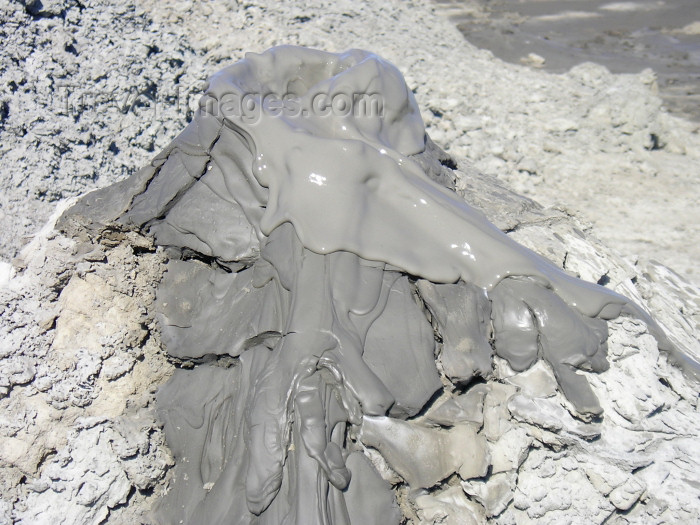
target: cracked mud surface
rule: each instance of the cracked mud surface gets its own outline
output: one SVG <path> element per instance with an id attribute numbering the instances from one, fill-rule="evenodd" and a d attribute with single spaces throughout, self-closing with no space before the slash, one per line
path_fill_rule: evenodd
<path id="1" fill-rule="evenodd" d="M 142 165 L 184 127 L 187 118 L 166 108 L 156 124 L 138 111 L 151 109 L 147 97 L 127 113 L 114 112 L 106 102 L 97 113 L 80 112 L 86 130 L 105 125 L 91 147 L 73 132 L 73 118 L 58 121 L 40 96 L 42 72 L 57 66 L 47 57 L 61 57 L 66 43 L 56 37 L 71 33 L 83 67 L 93 63 L 95 80 L 126 91 L 146 80 L 173 79 L 184 70 L 183 84 L 198 81 L 241 56 L 241 50 L 260 50 L 282 41 L 339 50 L 359 46 L 375 50 L 398 65 L 412 86 L 431 135 L 458 160 L 465 157 L 531 195 L 548 187 L 559 192 L 574 179 L 554 175 L 577 173 L 594 189 L 616 172 L 618 184 L 601 192 L 619 199 L 636 187 L 632 174 L 654 175 L 684 197 L 697 195 L 681 174 L 691 172 L 697 150 L 694 128 L 661 113 L 646 78 L 613 76 L 590 66 L 556 78 L 503 65 L 459 40 L 459 34 L 421 2 L 410 9 L 399 2 L 384 12 L 369 4 L 308 9 L 253 3 L 245 11 L 221 4 L 165 4 L 155 13 L 148 4 L 117 7 L 107 3 L 33 18 L 5 3 L 18 39 L 28 30 L 38 39 L 4 75 L 31 92 L 4 90 L 9 112 L 3 127 L 3 172 L 17 177 L 3 192 L 8 249 L 5 262 L 19 252 L 19 233 L 32 231 L 54 207 L 42 194 L 49 187 L 68 195 L 111 182 Z M 149 509 L 172 481 L 171 456 L 152 408 L 154 392 L 173 370 L 157 342 L 160 334 L 142 312 L 163 269 L 161 256 L 138 239 L 109 234 L 95 255 L 74 249 L 68 240 L 50 233 L 21 260 L 9 285 L 9 265 L 3 265 L 1 335 L 4 412 L 12 416 L 2 422 L 3 479 L 0 523 L 73 522 L 150 522 Z M 492 474 L 488 480 L 448 478 L 445 484 L 411 499 L 401 478 L 371 447 L 347 460 L 349 469 L 376 468 L 382 477 L 369 487 L 395 484 L 398 505 L 413 523 L 555 523 L 571 519 L 597 523 L 654 523 L 691 521 L 697 500 L 697 391 L 662 357 L 642 325 L 628 319 L 610 324 L 608 372 L 586 375 L 604 411 L 604 418 L 585 423 L 571 416 L 572 407 L 557 389 L 552 371 L 539 365 L 518 374 L 496 357 L 495 382 L 453 392 L 449 398 L 433 400 L 434 413 L 421 414 L 421 425 L 459 421 L 456 436 L 480 435 L 491 458 Z M 590 236 L 591 229 L 560 211 L 540 209 L 528 200 L 505 191 L 464 164 L 455 186 L 469 203 L 480 208 L 511 237 L 589 281 L 601 282 L 648 306 L 678 344 L 697 356 L 698 290 L 656 262 L 630 265 Z M 670 242 L 659 253 L 683 262 L 683 240 L 693 236 L 692 208 L 674 200 L 677 233 L 669 234 L 664 223 L 632 220 Z M 622 224 L 615 209 L 635 215 L 629 206 L 610 207 L 599 195 L 586 202 L 589 209 L 600 208 Z M 480 469 L 479 460 L 459 458 L 447 466 L 468 477 Z M 116 48 L 131 40 L 143 54 L 98 53 L 111 37 Z M 611 229 L 615 247 L 629 253 L 631 231 L 619 225 Z M 59 159 L 70 174 L 97 172 L 75 186 L 50 159 Z M 25 85 L 17 75 L 29 57 L 44 68 L 24 69 Z M 663 149 L 646 149 L 651 132 L 662 138 Z M 583 96 L 585 112 L 561 101 Z M 106 63 L 125 74 L 100 78 Z M 52 344 L 60 333 L 64 351 L 54 355 Z M 42 119 L 24 122 L 19 106 Z M 107 36 L 114 23 L 124 23 L 128 30 Z M 507 96 L 497 88 L 496 79 L 507 79 Z M 592 119 L 584 115 L 598 104 L 603 93 L 603 103 Z M 660 218 L 663 206 L 652 205 L 648 214 Z M 532 85 L 548 100 L 535 101 Z M 440 59 L 452 65 L 435 73 Z M 404 43 L 409 37 L 416 45 L 407 53 Z M 671 195 L 655 190 L 660 202 Z M 99 419 L 79 419 L 99 411 Z M 618 96 L 631 88 L 635 97 Z M 385 516 L 397 509 L 388 503 Z"/>

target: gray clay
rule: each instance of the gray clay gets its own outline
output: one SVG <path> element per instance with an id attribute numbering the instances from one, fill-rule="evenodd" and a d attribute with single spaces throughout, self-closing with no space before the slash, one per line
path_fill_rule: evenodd
<path id="1" fill-rule="evenodd" d="M 391 487 L 365 455 L 368 447 L 376 450 L 414 495 L 455 474 L 464 480 L 485 475 L 489 466 L 488 448 L 478 429 L 485 418 L 487 387 L 470 382 L 491 376 L 495 354 L 517 371 L 525 371 L 542 358 L 549 364 L 562 391 L 582 416 L 600 415 L 601 407 L 580 370 L 606 370 L 607 321 L 626 311 L 644 320 L 664 351 L 696 375 L 698 366 L 675 351 L 654 321 L 628 299 L 608 289 L 576 279 L 510 239 L 453 191 L 450 170 L 439 163 L 447 156 L 428 140 L 414 97 L 395 67 L 373 54 L 357 50 L 336 54 L 295 47 L 278 47 L 246 58 L 213 76 L 193 121 L 150 165 L 126 181 L 87 196 L 63 216 L 59 226 L 72 233 L 74 221 L 88 221 L 91 235 L 134 228 L 149 232 L 172 257 L 157 293 L 159 325 L 170 356 L 194 369 L 180 368 L 158 395 L 159 412 L 177 464 L 170 491 L 156 510 L 161 523 L 220 524 L 391 524 L 402 519 Z M 383 109 L 377 114 L 321 114 L 313 108 L 318 96 L 334 97 L 349 94 L 378 95 Z M 263 99 L 269 95 L 302 112 L 291 116 Z M 514 402 L 512 410 L 532 418 L 530 407 Z M 250 114 L 238 103 L 247 96 L 257 111 Z M 444 394 L 451 398 L 431 407 Z M 453 396 L 455 386 L 467 391 Z"/>

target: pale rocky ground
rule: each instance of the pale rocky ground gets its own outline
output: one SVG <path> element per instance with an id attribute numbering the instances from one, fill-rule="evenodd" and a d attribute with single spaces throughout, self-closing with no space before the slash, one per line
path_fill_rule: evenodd
<path id="1" fill-rule="evenodd" d="M 199 91 L 207 75 L 250 52 L 285 43 L 338 51 L 353 47 L 370 49 L 398 65 L 414 89 L 431 137 L 451 154 L 504 181 L 519 192 L 570 212 L 547 211 L 554 218 L 520 225 L 512 235 L 589 280 L 609 279 L 609 285 L 647 305 L 681 348 L 698 357 L 699 289 L 663 266 L 645 261 L 652 257 L 697 281 L 700 143 L 697 125 L 666 114 L 654 90 L 654 74 L 614 75 L 590 63 L 558 76 L 504 63 L 464 42 L 460 33 L 429 2 L 307 2 L 304 7 L 270 2 L 104 2 L 23 4 L 0 2 L 2 49 L 0 68 L 0 244 L 0 472 L 0 523 L 148 523 L 147 509 L 165 488 L 171 459 L 153 410 L 153 394 L 171 373 L 149 311 L 163 258 L 142 238 L 117 239 L 88 253 L 48 228 L 18 257 L 24 237 L 35 232 L 64 199 L 118 180 L 144 164 L 187 124 L 186 93 Z M 697 388 L 666 362 L 640 324 L 628 319 L 612 323 L 610 370 L 590 379 L 606 411 L 601 422 L 585 423 L 572 417 L 546 366 L 515 376 L 502 365 L 486 396 L 483 428 L 494 466 L 488 479 L 461 481 L 453 476 L 444 486 L 403 508 L 415 523 L 561 523 L 691 523 L 699 513 L 700 454 Z M 596 233 L 612 250 L 591 237 L 590 221 Z M 580 214 L 573 228 L 568 212 Z M 171 98 L 179 93 L 180 108 Z"/>

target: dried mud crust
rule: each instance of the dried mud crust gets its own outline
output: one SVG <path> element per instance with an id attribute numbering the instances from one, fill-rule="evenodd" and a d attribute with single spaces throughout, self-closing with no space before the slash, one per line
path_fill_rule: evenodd
<path id="1" fill-rule="evenodd" d="M 164 270 L 163 259 L 148 240 L 133 234 L 105 236 L 102 243 L 76 242 L 48 229 L 27 246 L 16 263 L 16 273 L 9 286 L 0 289 L 3 313 L 0 328 L 3 343 L 2 368 L 2 421 L 0 439 L 0 466 L 3 481 L 0 523 L 101 523 L 109 517 L 116 523 L 147 523 L 148 510 L 163 488 L 163 479 L 172 462 L 153 408 L 155 391 L 173 371 L 165 357 L 151 314 L 155 286 Z"/>
<path id="2" fill-rule="evenodd" d="M 82 64 L 92 63 L 100 76 L 105 56 L 87 44 L 126 36 L 144 44 L 133 67 L 116 67 L 126 75 L 108 87 L 128 90 L 146 78 L 160 78 L 154 71 L 170 56 L 172 39 L 193 52 L 174 52 L 175 70 L 212 71 L 240 56 L 243 49 L 260 50 L 280 41 L 326 48 L 367 47 L 382 53 L 407 73 L 432 134 L 459 159 L 468 156 L 493 175 L 504 176 L 529 194 L 548 187 L 559 193 L 574 180 L 586 188 L 601 188 L 601 180 L 640 174 L 665 182 L 668 173 L 676 182 L 691 171 L 697 149 L 691 127 L 658 111 L 650 78 L 612 76 L 594 65 L 557 78 L 503 66 L 461 41 L 458 32 L 436 16 L 425 3 L 393 3 L 390 10 L 368 3 L 298 6 L 248 2 L 245 11 L 226 3 L 207 3 L 200 11 L 189 4 L 162 2 L 157 12 L 137 12 L 131 18 L 109 3 L 95 3 L 67 13 L 66 23 L 80 10 L 86 29 L 100 19 L 97 34 L 75 33 Z M 697 392 L 655 352 L 655 345 L 638 324 L 625 322 L 611 326 L 610 344 L 611 369 L 592 380 L 595 393 L 603 402 L 606 416 L 599 427 L 573 422 L 556 407 L 571 408 L 552 388 L 552 374 L 535 367 L 537 389 L 523 392 L 556 416 L 540 420 L 527 399 L 512 397 L 513 389 L 534 381 L 499 367 L 492 391 L 476 391 L 444 408 L 450 416 L 483 429 L 491 456 L 501 458 L 490 480 L 464 485 L 453 477 L 413 502 L 401 480 L 368 449 L 383 477 L 395 485 L 402 511 L 415 523 L 470 522 L 525 523 L 558 523 L 565 520 L 607 523 L 657 523 L 690 521 L 697 513 L 697 417 Z M 639 301 L 648 301 L 657 316 L 689 351 L 697 350 L 698 290 L 662 265 L 632 267 L 590 237 L 590 230 L 563 213 L 551 212 L 554 217 L 520 221 L 511 217 L 511 209 L 533 209 L 529 199 L 500 200 L 501 190 L 478 185 L 478 178 L 462 163 L 457 186 L 469 201 L 481 201 L 490 218 L 518 240 L 588 280 L 605 282 Z M 112 487 L 113 477 L 97 490 L 85 489 L 92 497 L 110 483 L 106 498 L 78 498 L 80 483 L 70 456 L 90 459 L 96 442 L 114 469 L 117 462 L 104 442 L 115 434 L 101 423 L 94 429 L 73 426 L 78 436 L 39 466 L 53 465 L 43 484 L 33 485 L 38 475 L 8 467 L 0 505 L 0 522 L 27 510 L 25 493 L 42 515 L 30 519 L 72 523 L 74 517 L 107 515 L 106 523 L 144 522 L 153 498 L 165 489 L 160 458 L 154 461 L 153 488 L 133 492 L 124 506 L 114 503 L 125 487 Z M 86 187 L 106 184 L 143 163 L 185 125 L 177 115 L 163 114 L 161 135 L 147 125 L 138 111 L 117 114 L 93 148 L 75 148 L 69 120 L 57 123 L 42 104 L 35 114 L 50 122 L 51 137 L 67 140 L 68 152 L 55 151 L 56 158 L 81 158 L 91 167 L 74 171 L 90 173 L 94 162 L 113 156 L 117 165 L 108 162 L 98 181 L 85 180 Z M 56 328 L 36 329 L 42 307 L 54 304 L 53 276 L 47 285 L 42 275 L 51 272 L 51 256 L 33 269 L 19 291 L 2 292 L 2 361 L 14 386 L 5 403 L 29 389 L 35 370 L 13 357 L 27 351 L 32 367 L 45 354 Z M 34 209 L 25 199 L 46 156 L 34 155 L 44 123 L 38 118 L 21 130 L 21 111 L 39 88 L 35 77 L 26 79 L 30 89 L 19 102 L 5 89 L 8 113 L 2 145 L 19 148 L 27 164 L 14 160 L 6 169 L 25 181 L 2 192 L 17 203 L 13 210 Z M 60 33 L 61 17 L 21 15 L 20 23 L 9 25 L 11 37 L 21 41 L 28 26 L 47 43 L 35 47 L 37 58 L 62 55 L 62 40 L 51 41 L 45 36 Z M 4 439 L 34 426 L 32 411 L 11 407 L 2 425 Z M 684 251 L 683 239 L 693 236 L 691 212 L 677 213 L 685 229 L 660 254 Z M 614 210 L 602 196 L 630 193 L 613 186 L 598 192 L 586 207 Z M 23 212 L 16 213 L 29 232 L 54 205 L 38 203 L 36 219 Z M 624 243 L 632 236 L 613 213 L 613 241 Z M 55 164 L 51 164 L 51 192 L 60 192 L 72 179 L 57 176 Z M 99 478 L 104 466 L 90 463 L 82 473 Z M 662 206 L 632 222 L 648 228 L 648 216 L 659 217 Z M 117 18 L 129 23 L 119 35 L 110 32 Z M 148 449 L 158 450 L 163 437 L 156 431 Z M 77 83 L 89 91 L 92 78 L 78 77 Z M 695 195 L 693 184 L 673 193 Z M 506 96 L 494 87 L 495 80 L 508 87 Z M 157 40 L 160 51 L 149 54 L 148 45 Z M 587 103 L 570 105 L 571 93 Z M 153 60 L 154 68 L 140 68 L 142 60 Z M 102 383 L 103 394 L 119 380 Z M 654 149 L 651 134 L 657 135 L 661 149 Z M 133 441 L 140 430 L 126 432 Z M 14 243 L 5 260 L 18 250 Z M 630 87 L 643 98 L 629 96 Z M 151 400 L 146 382 L 140 384 Z M 407 39 L 416 44 L 406 51 Z"/>

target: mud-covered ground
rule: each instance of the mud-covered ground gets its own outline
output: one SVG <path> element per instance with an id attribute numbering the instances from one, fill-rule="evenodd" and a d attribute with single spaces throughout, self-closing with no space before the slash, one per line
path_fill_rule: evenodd
<path id="1" fill-rule="evenodd" d="M 700 230 L 698 125 L 668 113 L 657 94 L 658 80 L 652 70 L 619 76 L 591 62 L 556 74 L 530 66 L 506 63 L 467 42 L 442 9 L 426 1 L 280 3 L 267 0 L 236 2 L 146 1 L 20 2 L 0 0 L 0 404 L 3 416 L 0 426 L 0 523 L 137 523 L 166 487 L 171 459 L 153 411 L 153 393 L 171 371 L 147 307 L 162 269 L 162 257 L 142 239 L 120 239 L 89 252 L 46 230 L 21 258 L 20 250 L 63 200 L 112 183 L 142 167 L 183 129 L 205 78 L 251 51 L 259 52 L 278 44 L 296 44 L 336 51 L 357 47 L 373 50 L 399 67 L 415 94 L 430 136 L 452 155 L 545 204 L 562 206 L 564 211 L 549 211 L 557 220 L 530 224 L 511 232 L 516 239 L 590 280 L 604 282 L 645 303 L 684 348 L 697 352 L 699 293 L 670 270 L 642 260 L 651 257 L 696 280 Z M 580 441 L 580 423 L 572 420 L 551 387 L 545 405 L 560 408 L 560 420 L 551 420 L 522 403 L 511 410 L 505 405 L 515 389 L 503 376 L 488 407 L 494 447 L 503 452 L 503 469 L 490 483 L 472 480 L 455 501 L 449 493 L 428 497 L 426 509 L 482 501 L 504 523 L 559 523 L 573 518 L 585 523 L 679 523 L 697 514 L 697 392 L 659 353 L 641 325 L 628 319 L 612 324 L 611 370 L 592 380 L 605 406 L 602 440 Z M 581 231 L 610 245 L 584 240 Z M 567 215 L 576 213 L 581 222 L 570 223 Z M 553 379 L 535 369 L 550 387 Z"/>

